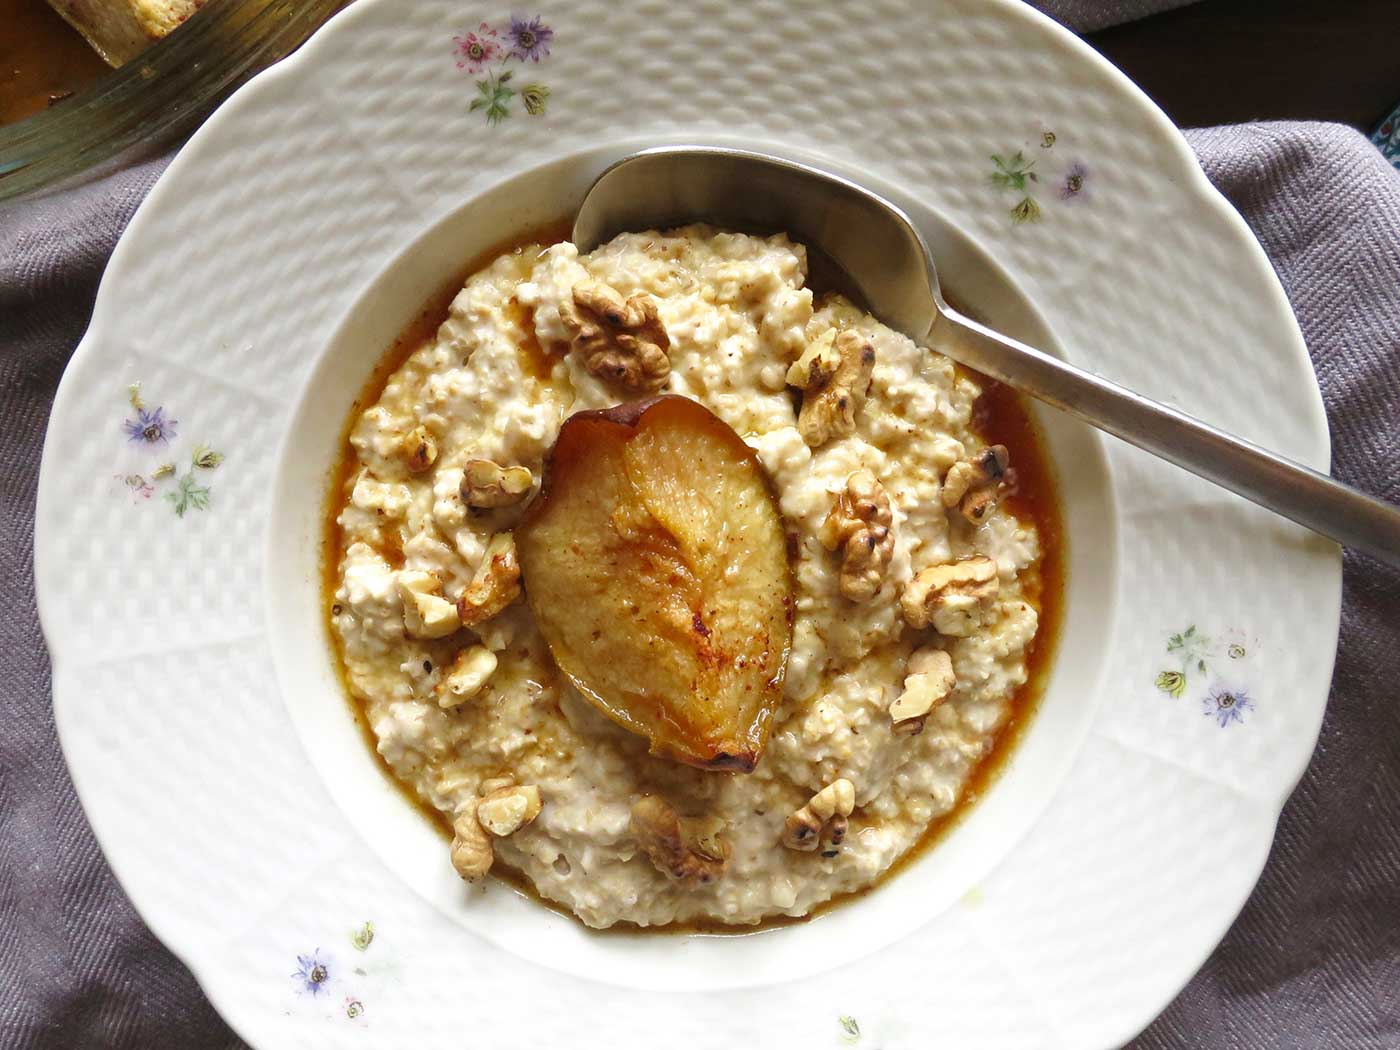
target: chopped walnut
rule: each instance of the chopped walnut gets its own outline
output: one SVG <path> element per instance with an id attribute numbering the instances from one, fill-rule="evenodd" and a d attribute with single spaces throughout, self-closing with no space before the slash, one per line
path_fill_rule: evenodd
<path id="1" fill-rule="evenodd" d="M 614 288 L 600 281 L 585 279 L 574 285 L 571 298 L 560 307 L 560 317 L 572 337 L 572 347 L 591 374 L 635 392 L 653 393 L 665 386 L 670 374 L 669 337 L 659 317 L 655 300 L 645 294 L 635 294 L 625 300 Z"/>
<path id="2" fill-rule="evenodd" d="M 819 534 L 820 543 L 828 550 L 842 549 L 843 555 L 839 587 L 843 596 L 852 601 L 863 602 L 870 600 L 878 591 L 894 548 L 891 505 L 883 487 L 870 471 L 858 470 L 848 477 L 845 490 L 839 497 L 825 520 Z"/>
<path id="3" fill-rule="evenodd" d="M 397 589 L 403 604 L 405 628 L 411 636 L 424 639 L 437 639 L 451 634 L 459 628 L 460 622 L 456 606 L 442 596 L 442 582 L 436 574 L 419 570 L 401 570 L 397 577 Z"/>
<path id="4" fill-rule="evenodd" d="M 404 435 L 399 444 L 400 458 L 411 473 L 421 473 L 427 470 L 435 463 L 438 453 L 436 441 L 428 430 L 420 424 Z"/>
<path id="5" fill-rule="evenodd" d="M 459 808 L 453 823 L 454 836 L 451 846 L 451 860 L 454 868 L 464 880 L 473 881 L 482 877 L 488 872 L 494 862 L 494 851 L 491 839 L 478 818 L 478 800 L 473 799 Z"/>
<path id="6" fill-rule="evenodd" d="M 508 531 L 493 535 L 471 582 L 458 600 L 456 611 L 461 624 L 468 627 L 474 627 L 496 616 L 516 600 L 522 593 L 520 582 L 521 574 L 513 533 Z"/>
<path id="7" fill-rule="evenodd" d="M 788 371 L 788 383 L 803 389 L 803 398 L 798 420 L 798 430 L 808 446 L 817 447 L 833 438 L 850 434 L 855 428 L 855 414 L 866 395 L 871 379 L 875 358 L 874 347 L 867 337 L 849 329 L 832 337 L 829 331 L 816 339 Z"/>
<path id="8" fill-rule="evenodd" d="M 472 459 L 465 465 L 460 491 L 461 497 L 468 506 L 480 509 L 505 507 L 519 503 L 528 495 L 533 485 L 533 473 L 525 466 L 515 466 L 504 468 L 492 461 L 483 459 Z"/>
<path id="9" fill-rule="evenodd" d="M 496 668 L 498 663 L 496 655 L 483 645 L 474 645 L 459 652 L 448 672 L 435 688 L 439 706 L 445 709 L 455 708 L 480 694 L 489 678 Z"/>
<path id="10" fill-rule="evenodd" d="M 723 864 L 730 856 L 730 845 L 721 837 L 727 826 L 721 818 L 713 816 L 692 818 L 680 818 L 679 823 L 683 840 L 691 851 L 709 860 Z"/>
<path id="11" fill-rule="evenodd" d="M 956 506 L 965 519 L 974 524 L 982 522 L 996 506 L 1002 482 L 1009 465 L 1009 453 L 1004 445 L 991 445 L 970 457 L 953 464 L 944 478 L 941 497 L 944 506 L 949 509 Z"/>
<path id="12" fill-rule="evenodd" d="M 823 857 L 832 858 L 839 853 L 848 829 L 848 818 L 838 813 L 832 816 L 822 828 L 818 850 Z"/>
<path id="13" fill-rule="evenodd" d="M 477 806 L 477 820 L 492 835 L 499 837 L 509 836 L 532 822 L 540 813 L 542 805 L 539 789 L 533 785 L 525 786 L 502 786 L 484 795 Z"/>
<path id="14" fill-rule="evenodd" d="M 515 779 L 509 775 L 496 776 L 481 780 L 478 789 L 478 793 L 483 798 L 491 793 L 501 789 L 515 786 Z"/>
<path id="15" fill-rule="evenodd" d="M 688 887 L 709 884 L 721 876 L 732 849 L 721 836 L 724 825 L 718 818 L 680 818 L 670 804 L 658 796 L 648 794 L 632 805 L 631 827 L 640 847 L 659 872 Z"/>
<path id="16" fill-rule="evenodd" d="M 854 786 L 847 778 L 838 778 L 816 793 L 808 803 L 792 813 L 785 822 L 783 844 L 791 849 L 808 852 L 821 848 L 824 856 L 834 856 L 846 834 L 848 819 L 854 808 L 855 799 Z"/>
<path id="17" fill-rule="evenodd" d="M 982 626 L 990 613 L 999 588 L 997 562 L 985 556 L 977 555 L 970 558 L 923 569 L 907 584 L 901 598 L 901 606 L 906 622 L 916 630 L 931 626 L 944 636 L 967 637 Z"/>
<path id="18" fill-rule="evenodd" d="M 822 384 L 830 380 L 840 363 L 840 358 L 835 349 L 836 329 L 828 329 L 808 343 L 797 360 L 788 368 L 785 376 L 786 384 L 804 390 L 811 386 Z"/>
<path id="19" fill-rule="evenodd" d="M 903 692 L 891 703 L 889 710 L 894 732 L 903 735 L 916 735 L 922 731 L 928 715 L 947 698 L 956 684 L 956 680 L 950 656 L 946 651 L 931 646 L 915 650 L 911 655 L 907 665 Z"/>

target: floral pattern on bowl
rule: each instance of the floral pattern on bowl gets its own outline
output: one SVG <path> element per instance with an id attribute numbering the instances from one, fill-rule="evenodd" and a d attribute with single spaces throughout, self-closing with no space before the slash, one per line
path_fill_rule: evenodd
<path id="1" fill-rule="evenodd" d="M 163 488 L 162 498 L 170 504 L 176 516 L 182 518 L 191 510 L 204 511 L 210 506 L 211 490 L 203 481 L 203 475 L 218 468 L 225 456 L 201 441 L 190 450 L 187 463 L 177 464 L 176 460 L 164 459 L 145 472 L 122 472 L 115 475 L 136 502 L 148 500 Z M 167 414 L 163 406 L 147 407 L 139 381 L 127 385 L 127 401 L 133 414 L 124 418 L 121 425 L 129 444 L 150 452 L 158 446 L 163 455 L 178 435 L 179 421 Z"/>
<path id="2" fill-rule="evenodd" d="M 469 111 L 482 111 L 488 125 L 496 125 L 513 115 L 514 100 L 517 96 L 526 114 L 537 117 L 545 113 L 550 95 L 550 88 L 540 81 L 514 84 L 515 69 L 508 68 L 511 63 L 538 63 L 549 56 L 555 32 L 539 15 L 531 17 L 512 15 L 507 26 L 498 27 L 482 20 L 475 29 L 453 37 L 456 67 L 480 78 L 475 81 L 477 93 L 469 105 Z"/>
<path id="3" fill-rule="evenodd" d="M 1169 635 L 1164 646 L 1175 666 L 1159 670 L 1154 679 L 1155 688 L 1171 699 L 1179 699 L 1189 691 L 1199 695 L 1199 701 L 1206 717 L 1214 719 L 1221 729 L 1245 722 L 1245 714 L 1256 708 L 1256 703 L 1243 688 L 1217 673 L 1222 659 L 1233 664 L 1248 659 L 1255 644 L 1238 631 L 1226 632 L 1222 641 L 1214 639 L 1191 624 L 1183 630 Z"/>
<path id="4" fill-rule="evenodd" d="M 998 189 L 1011 192 L 1018 198 L 1008 211 L 1014 224 L 1037 222 L 1043 217 L 1043 210 L 1036 193 L 1042 183 L 1051 187 L 1056 197 L 1063 202 L 1084 198 L 1090 170 L 1081 160 L 1075 160 L 1065 166 L 1053 152 L 1059 140 L 1057 132 L 1045 130 L 1040 133 L 1038 155 L 1028 155 L 1024 147 L 1006 155 L 993 154 L 989 157 L 993 165 L 990 180 Z"/>

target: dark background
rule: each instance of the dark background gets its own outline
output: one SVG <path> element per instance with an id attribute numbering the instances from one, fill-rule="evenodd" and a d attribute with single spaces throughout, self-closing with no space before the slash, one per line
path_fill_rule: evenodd
<path id="1" fill-rule="evenodd" d="M 1201 3 L 1086 35 L 1086 39 L 1156 101 L 1178 126 L 1191 127 L 1265 119 L 1310 119 L 1342 122 L 1370 132 L 1400 100 L 1400 0 L 1205 0 Z"/>

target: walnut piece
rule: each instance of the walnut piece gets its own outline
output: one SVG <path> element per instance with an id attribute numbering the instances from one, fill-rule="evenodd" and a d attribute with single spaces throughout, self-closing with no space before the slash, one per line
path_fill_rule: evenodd
<path id="1" fill-rule="evenodd" d="M 534 480 L 532 472 L 525 466 L 502 467 L 491 460 L 473 459 L 466 463 L 460 488 L 461 497 L 468 506 L 480 509 L 498 508 L 513 505 L 523 500 L 532 489 Z"/>
<path id="2" fill-rule="evenodd" d="M 689 888 L 708 884 L 721 877 L 732 848 L 720 835 L 724 824 L 716 817 L 681 818 L 667 801 L 656 795 L 646 795 L 632 805 L 631 827 L 640 847 L 659 872 Z"/>
<path id="3" fill-rule="evenodd" d="M 625 300 L 614 288 L 600 281 L 586 279 L 574 284 L 571 297 L 560 307 L 560 317 L 572 337 L 572 347 L 592 375 L 619 385 L 632 392 L 655 393 L 665 386 L 670 374 L 669 337 L 659 317 L 655 300 L 644 294 L 635 294 Z"/>
<path id="4" fill-rule="evenodd" d="M 945 508 L 957 507 L 965 519 L 974 524 L 980 524 L 996 507 L 1003 479 L 1009 465 L 1009 453 L 1004 445 L 992 445 L 950 467 L 944 479 L 941 496 Z"/>
<path id="5" fill-rule="evenodd" d="M 477 818 L 482 827 L 496 837 L 508 836 L 531 823 L 539 814 L 542 808 L 540 793 L 536 785 L 522 786 L 503 786 L 492 791 L 482 797 L 477 807 Z"/>
<path id="6" fill-rule="evenodd" d="M 448 636 L 459 628 L 460 622 L 456 606 L 442 596 L 442 582 L 436 574 L 419 570 L 401 570 L 397 577 L 397 589 L 403 604 L 405 628 L 410 636 L 423 639 L 435 639 Z"/>
<path id="7" fill-rule="evenodd" d="M 475 645 L 458 652 L 450 669 L 435 688 L 439 706 L 445 709 L 454 708 L 480 694 L 491 674 L 495 671 L 498 662 L 496 655 L 483 645 Z"/>
<path id="8" fill-rule="evenodd" d="M 817 792 L 807 804 L 794 811 L 786 820 L 782 840 L 784 845 L 797 851 L 810 852 L 820 848 L 825 857 L 835 856 L 847 831 L 848 819 L 854 808 L 855 796 L 853 783 L 845 778 L 838 778 Z"/>
<path id="9" fill-rule="evenodd" d="M 459 808 L 453 823 L 454 836 L 450 854 L 453 867 L 464 880 L 473 881 L 482 877 L 490 870 L 494 860 L 494 851 L 491 839 L 478 819 L 478 799 L 473 799 Z"/>
<path id="10" fill-rule="evenodd" d="M 421 473 L 429 469 L 435 463 L 438 453 L 436 441 L 428 430 L 420 424 L 404 435 L 399 444 L 400 458 L 411 473 Z"/>
<path id="11" fill-rule="evenodd" d="M 832 337 L 831 332 L 825 333 L 813 342 L 788 371 L 788 383 L 804 390 L 797 426 L 802 438 L 810 447 L 817 447 L 834 438 L 850 434 L 855 428 L 855 414 L 865 397 L 871 380 L 875 359 L 874 347 L 867 337 L 849 329 Z"/>
<path id="12" fill-rule="evenodd" d="M 519 598 L 522 592 L 520 583 L 521 573 L 513 532 L 506 531 L 493 534 L 471 582 L 458 600 L 456 612 L 461 624 L 468 627 L 474 627 L 498 615 Z"/>
<path id="13" fill-rule="evenodd" d="M 969 636 L 986 623 L 999 589 L 997 562 L 981 554 L 970 558 L 923 569 L 907 584 L 901 598 L 901 608 L 906 622 L 915 629 L 923 629 L 931 625 L 942 635 L 957 637 Z"/>
<path id="14" fill-rule="evenodd" d="M 842 595 L 851 601 L 862 602 L 870 600 L 878 591 L 894 549 L 891 505 L 883 487 L 870 471 L 858 470 L 848 477 L 845 490 L 838 498 L 823 524 L 819 534 L 820 543 L 829 551 L 842 549 L 842 566 L 839 585 Z"/>
<path id="15" fill-rule="evenodd" d="M 928 715 L 947 698 L 956 684 L 956 680 L 950 656 L 946 651 L 930 646 L 915 650 L 911 655 L 907 665 L 903 692 L 890 704 L 889 713 L 895 734 L 916 735 L 922 731 Z"/>
<path id="16" fill-rule="evenodd" d="M 848 818 L 840 814 L 835 814 L 826 823 L 821 831 L 818 850 L 823 857 L 829 858 L 834 857 L 839 853 L 848 829 Z"/>

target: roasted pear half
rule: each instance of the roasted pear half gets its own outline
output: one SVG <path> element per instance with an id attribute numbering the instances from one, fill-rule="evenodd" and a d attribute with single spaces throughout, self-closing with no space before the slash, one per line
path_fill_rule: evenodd
<path id="1" fill-rule="evenodd" d="M 784 529 L 770 482 L 752 450 L 729 426 L 697 402 L 675 395 L 579 413 L 566 420 L 545 463 L 541 492 L 515 534 L 529 605 L 557 664 L 584 697 L 617 723 L 649 740 L 652 753 L 704 768 L 751 772 L 765 747 L 782 689 L 791 636 L 793 603 Z"/>

